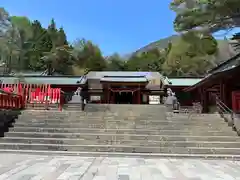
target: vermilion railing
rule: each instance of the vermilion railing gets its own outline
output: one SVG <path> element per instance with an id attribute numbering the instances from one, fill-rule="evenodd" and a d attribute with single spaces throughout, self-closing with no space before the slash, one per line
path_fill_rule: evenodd
<path id="1" fill-rule="evenodd" d="M 12 93 L 2 90 L 0 90 L 0 109 L 10 109 L 14 110 L 21 109 L 24 107 L 24 104 L 22 100 L 22 97 L 16 94 Z"/>
<path id="2" fill-rule="evenodd" d="M 42 105 L 47 108 L 50 104 L 54 104 L 58 105 L 60 111 L 61 109 L 62 111 L 61 94 L 61 89 L 59 88 L 51 88 L 50 84 L 1 84 L 0 90 L 1 89 L 5 92 L 9 93 L 8 95 L 12 93 L 16 94 L 21 99 L 21 103 L 24 109 L 27 105 L 31 103 L 32 107 Z"/>

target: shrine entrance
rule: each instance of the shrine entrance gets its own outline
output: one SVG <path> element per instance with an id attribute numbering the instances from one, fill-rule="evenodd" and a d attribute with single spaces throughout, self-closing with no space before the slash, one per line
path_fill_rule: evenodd
<path id="1" fill-rule="evenodd" d="M 134 76 L 128 77 L 123 77 L 125 76 L 118 77 L 110 76 L 112 77 L 105 76 L 101 79 L 101 83 L 103 88 L 103 101 L 101 102 L 108 104 L 142 104 L 142 93 L 147 85 L 148 81 L 145 77 L 140 76 L 132 77 Z"/>
<path id="2" fill-rule="evenodd" d="M 141 93 L 140 88 L 109 88 L 106 93 L 107 93 L 108 101 L 108 103 L 115 104 L 140 104 L 141 102 Z"/>
<path id="3" fill-rule="evenodd" d="M 132 104 L 133 102 L 133 94 L 132 92 L 128 92 L 122 91 L 124 92 L 113 92 L 113 96 L 115 96 L 115 104 Z"/>

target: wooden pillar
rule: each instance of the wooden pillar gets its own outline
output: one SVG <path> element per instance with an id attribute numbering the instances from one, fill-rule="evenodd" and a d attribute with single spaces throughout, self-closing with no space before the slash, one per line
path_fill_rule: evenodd
<path id="1" fill-rule="evenodd" d="M 139 83 L 138 92 L 138 104 L 141 104 L 141 96 L 140 85 Z"/>
<path id="2" fill-rule="evenodd" d="M 203 90 L 203 94 L 204 100 L 203 104 L 204 104 L 203 108 L 203 112 L 206 113 L 208 112 L 209 108 L 209 96 L 208 98 L 209 94 L 208 91 L 204 89 Z"/>
<path id="3" fill-rule="evenodd" d="M 223 88 L 222 83 L 222 79 L 219 83 L 220 90 L 219 94 L 220 92 L 220 97 L 219 97 L 222 102 L 223 100 L 223 89 L 222 91 Z"/>
<path id="4" fill-rule="evenodd" d="M 220 84 L 220 99 L 225 105 L 226 103 L 226 85 L 223 79 L 222 81 L 221 79 Z"/>
<path id="5" fill-rule="evenodd" d="M 109 88 L 109 84 L 107 82 L 107 104 L 109 104 L 109 98 L 110 94 L 108 93 L 110 93 Z"/>
<path id="6" fill-rule="evenodd" d="M 207 110 L 206 97 L 207 95 L 206 90 L 205 92 L 203 88 L 199 88 L 199 92 L 198 90 L 200 97 L 200 102 L 202 106 L 203 110 L 202 110 L 204 114 Z"/>

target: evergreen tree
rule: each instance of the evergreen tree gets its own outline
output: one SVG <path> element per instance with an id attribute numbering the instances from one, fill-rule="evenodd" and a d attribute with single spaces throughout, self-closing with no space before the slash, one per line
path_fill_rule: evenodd
<path id="1" fill-rule="evenodd" d="M 114 54 L 113 55 L 106 58 L 107 64 L 106 70 L 115 71 L 122 71 L 126 70 L 125 67 L 126 67 L 125 62 L 123 58 L 121 58 L 119 54 L 116 53 Z"/>
<path id="2" fill-rule="evenodd" d="M 46 68 L 45 63 L 41 60 L 41 56 L 42 58 L 44 52 L 48 52 L 51 50 L 52 46 L 52 42 L 50 37 L 46 29 L 44 29 L 39 21 L 35 20 L 32 24 L 32 33 L 33 35 L 31 40 L 31 44 L 32 50 L 28 53 L 30 53 L 29 65 L 30 69 L 35 70 L 45 70 Z"/>
<path id="3" fill-rule="evenodd" d="M 85 52 L 89 53 L 87 55 L 87 57 L 86 68 L 90 70 L 91 71 L 101 71 L 105 69 L 107 65 L 106 66 L 106 62 L 102 55 L 101 51 L 98 46 L 95 45 L 89 41 L 86 45 L 85 50 Z"/>
<path id="4" fill-rule="evenodd" d="M 63 28 L 64 27 L 61 27 L 58 32 L 58 36 L 57 45 L 58 46 L 68 45 L 67 37 Z"/>
<path id="5" fill-rule="evenodd" d="M 234 27 L 239 27 L 240 23 L 240 13 L 239 9 L 240 5 L 240 0 L 197 0 L 199 1 L 193 0 L 173 0 L 170 6 L 177 14 L 176 18 L 174 22 L 175 30 L 179 32 L 185 31 L 192 30 L 197 28 L 202 30 L 206 30 L 210 32 L 216 32 L 222 30 L 230 29 Z"/>

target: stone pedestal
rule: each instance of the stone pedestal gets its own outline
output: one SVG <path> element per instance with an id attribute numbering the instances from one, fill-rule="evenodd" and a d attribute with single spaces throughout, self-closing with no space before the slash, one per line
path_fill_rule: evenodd
<path id="1" fill-rule="evenodd" d="M 240 136 L 240 118 L 236 116 L 234 116 L 234 127 L 238 135 Z"/>
<path id="2" fill-rule="evenodd" d="M 233 118 L 231 114 L 223 114 L 224 121 L 225 120 L 228 124 L 228 126 L 233 126 Z"/>

